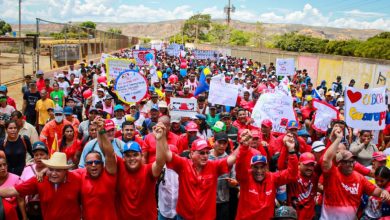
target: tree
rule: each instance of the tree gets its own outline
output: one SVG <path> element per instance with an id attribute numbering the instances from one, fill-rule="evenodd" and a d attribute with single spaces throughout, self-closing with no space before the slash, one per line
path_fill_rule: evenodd
<path id="1" fill-rule="evenodd" d="M 264 33 L 264 27 L 262 23 L 260 22 L 256 22 L 255 31 L 253 35 L 253 39 L 255 47 L 259 48 L 263 47 L 264 43 L 264 38 L 265 40 Z"/>
<path id="2" fill-rule="evenodd" d="M 12 28 L 10 24 L 6 23 L 5 21 L 0 19 L 0 35 L 5 35 L 7 33 L 12 32 Z"/>
<path id="3" fill-rule="evenodd" d="M 251 37 L 251 33 L 236 29 L 232 31 L 230 37 L 230 44 L 232 45 L 241 46 L 245 46 L 249 41 Z"/>
<path id="4" fill-rule="evenodd" d="M 227 34 L 228 26 L 224 24 L 214 23 L 212 23 L 211 28 L 207 35 L 207 41 L 219 44 L 223 44 L 222 43 L 226 38 Z"/>
<path id="5" fill-rule="evenodd" d="M 110 27 L 108 30 L 108 32 L 116 34 L 122 34 L 122 30 L 118 28 L 116 28 Z"/>
<path id="6" fill-rule="evenodd" d="M 84 22 L 83 22 L 79 25 L 82 27 L 93 29 L 96 29 L 96 23 L 95 23 L 91 21 L 86 21 Z"/>
<path id="7" fill-rule="evenodd" d="M 202 40 L 205 39 L 205 35 L 204 31 L 206 31 L 210 29 L 211 21 L 211 16 L 208 14 L 197 14 L 192 16 L 187 20 L 185 21 L 183 29 L 185 35 L 189 36 L 190 39 L 195 39 L 192 41 L 197 41 L 198 39 Z"/>

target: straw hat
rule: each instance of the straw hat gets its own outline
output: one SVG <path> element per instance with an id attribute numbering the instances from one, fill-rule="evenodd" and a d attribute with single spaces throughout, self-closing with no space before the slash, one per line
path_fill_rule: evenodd
<path id="1" fill-rule="evenodd" d="M 66 154 L 61 152 L 54 152 L 50 159 L 48 160 L 46 160 L 42 159 L 43 165 L 44 163 L 47 167 L 55 169 L 68 169 L 74 166 L 74 164 L 67 164 L 67 161 Z"/>

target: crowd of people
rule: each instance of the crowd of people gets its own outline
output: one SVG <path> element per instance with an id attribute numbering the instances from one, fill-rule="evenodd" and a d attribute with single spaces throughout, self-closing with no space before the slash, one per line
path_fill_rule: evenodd
<path id="1" fill-rule="evenodd" d="M 277 89 L 281 79 L 276 75 L 273 63 L 266 64 L 248 59 L 219 55 L 216 59 L 198 60 L 188 50 L 186 58 L 169 56 L 163 51 L 158 51 L 154 68 L 160 73 L 157 78 L 152 76 L 151 66 L 133 67 L 147 79 L 149 86 L 148 92 L 143 99 L 136 103 L 123 103 L 114 90 L 114 80 L 102 81 L 108 72 L 104 63 L 81 63 L 79 67 L 70 65 L 68 70 L 49 76 L 42 71 L 26 76 L 22 90 L 23 102 L 21 109 L 17 109 L 15 98 L 7 95 L 7 86 L 0 85 L 0 219 L 91 220 L 102 219 L 193 220 L 316 219 L 332 220 L 377 219 L 390 219 L 390 172 L 387 161 L 390 154 L 390 114 L 387 110 L 386 128 L 380 131 L 360 130 L 349 127 L 344 120 L 344 86 L 340 76 L 333 82 L 322 81 L 315 89 L 307 70 L 297 70 L 289 85 L 296 120 L 286 122 L 286 133 L 277 133 L 272 130 L 273 123 L 272 119 L 264 119 L 259 127 L 254 125 L 251 115 L 260 96 L 267 90 Z M 207 67 L 211 73 L 204 77 L 208 84 L 212 76 L 222 74 L 226 83 L 235 84 L 239 89 L 236 106 L 223 106 L 208 102 L 208 91 L 197 93 L 202 73 Z M 313 99 L 318 99 L 335 107 L 339 113 L 339 119 L 332 120 L 326 133 L 316 130 L 312 125 L 316 109 L 313 105 Z M 197 114 L 192 117 L 180 117 L 170 114 L 170 103 L 173 97 L 195 99 L 197 103 Z M 112 56 L 127 58 L 132 50 L 124 50 Z M 186 75 L 179 73 L 185 61 Z M 356 81 L 352 80 L 348 86 L 353 87 Z"/>

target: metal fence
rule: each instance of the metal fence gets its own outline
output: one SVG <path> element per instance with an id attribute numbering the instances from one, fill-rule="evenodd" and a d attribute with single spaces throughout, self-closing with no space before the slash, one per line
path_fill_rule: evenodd
<path id="1" fill-rule="evenodd" d="M 83 27 L 78 24 L 68 23 L 61 23 L 49 21 L 37 18 L 36 21 L 36 32 L 39 35 L 37 51 L 37 69 L 42 69 L 41 66 L 46 64 L 47 60 L 43 60 L 42 57 L 49 56 L 49 64 L 50 68 L 55 68 L 83 62 L 100 57 L 101 53 L 107 53 L 129 47 L 129 37 L 119 34 Z"/>

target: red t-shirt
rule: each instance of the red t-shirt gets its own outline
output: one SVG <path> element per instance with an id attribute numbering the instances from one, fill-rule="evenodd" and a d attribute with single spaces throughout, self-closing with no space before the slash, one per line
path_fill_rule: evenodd
<path id="1" fill-rule="evenodd" d="M 144 142 L 145 143 L 143 148 L 142 151 L 148 153 L 148 161 L 145 163 L 153 163 L 156 159 L 156 141 L 155 137 L 153 133 L 146 135 Z M 168 145 L 172 145 L 177 146 L 178 142 L 178 136 L 175 134 L 169 131 L 167 139 Z"/>
<path id="2" fill-rule="evenodd" d="M 82 183 L 81 195 L 83 210 L 83 220 L 94 220 L 98 219 L 105 220 L 116 220 L 117 218 L 115 203 L 115 199 L 116 179 L 117 181 L 116 175 L 110 175 L 104 168 L 102 171 L 101 176 L 96 179 L 93 179 L 88 176 L 85 168 L 81 169 L 74 171 L 81 175 Z"/>
<path id="3" fill-rule="evenodd" d="M 146 220 L 157 219 L 157 207 L 155 195 L 155 190 L 157 178 L 154 177 L 152 171 L 152 163 L 142 165 L 138 171 L 134 172 L 129 172 L 126 168 L 123 159 L 117 157 L 118 168 L 118 172 L 116 204 L 118 219 L 129 219 Z"/>
<path id="4" fill-rule="evenodd" d="M 334 164 L 331 169 L 323 173 L 324 198 L 321 216 L 325 219 L 344 219 L 348 220 L 356 219 L 356 214 L 359 207 L 361 201 L 361 197 L 363 193 L 368 195 L 372 194 L 376 187 L 371 183 L 363 176 L 355 171 L 353 171 L 351 175 L 347 176 L 343 175 Z"/>
<path id="5" fill-rule="evenodd" d="M 208 162 L 199 174 L 195 169 L 192 160 L 180 157 L 174 153 L 171 162 L 167 163 L 167 167 L 178 173 L 179 177 L 179 193 L 176 211 L 183 219 L 190 220 L 200 219 L 205 220 L 214 220 L 216 217 L 216 195 L 218 176 L 223 174 L 229 172 L 227 161 L 227 156 L 226 158 Z"/>
<path id="6" fill-rule="evenodd" d="M 310 113 L 316 110 L 316 108 L 312 107 L 314 108 L 310 108 L 309 106 L 305 106 L 301 108 L 302 117 L 305 121 L 305 119 L 309 119 Z"/>
<path id="7" fill-rule="evenodd" d="M 45 87 L 45 82 L 43 78 L 42 78 L 38 80 L 37 81 L 36 83 L 38 91 L 40 91 L 44 89 Z"/>
<path id="8" fill-rule="evenodd" d="M 284 147 L 283 140 L 283 139 L 285 135 L 283 135 L 277 138 L 277 144 L 276 146 L 280 147 L 280 155 L 278 159 L 278 169 L 281 170 L 286 169 L 287 167 L 287 162 L 288 152 L 287 147 Z M 299 143 L 299 153 L 301 154 L 307 152 L 311 152 L 311 146 L 307 144 L 306 143 L 304 139 L 300 137 L 297 137 L 297 139 Z"/>
<path id="9" fill-rule="evenodd" d="M 42 182 L 38 182 L 35 176 L 31 178 L 25 182 L 14 187 L 19 193 L 22 197 L 29 195 L 39 194 L 41 207 L 43 218 L 49 220 L 53 219 L 60 220 L 81 220 L 81 206 L 80 202 L 81 188 L 81 180 L 80 176 L 72 172 L 68 172 L 67 177 L 65 183 L 58 184 L 56 185 L 50 182 L 49 181 L 47 176 L 45 176 Z"/>
<path id="10" fill-rule="evenodd" d="M 296 155 L 289 155 L 288 159 L 289 161 L 288 170 L 279 171 L 274 173 L 266 172 L 264 180 L 260 182 L 255 181 L 252 175 L 249 162 L 252 155 L 249 149 L 241 146 L 240 149 L 236 164 L 237 179 L 240 184 L 240 197 L 237 212 L 236 220 L 251 219 L 270 219 L 274 216 L 275 200 L 277 187 L 295 181 L 298 174 L 298 160 Z"/>
<path id="11" fill-rule="evenodd" d="M 5 219 L 8 220 L 17 220 L 19 219 L 17 213 L 16 208 L 10 203 L 6 200 L 7 199 L 2 198 L 3 207 L 4 209 Z"/>

